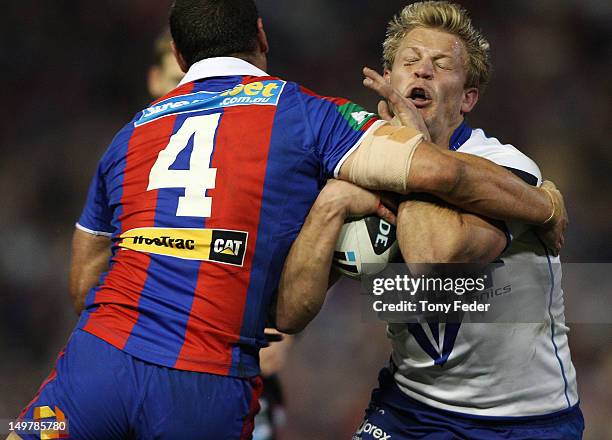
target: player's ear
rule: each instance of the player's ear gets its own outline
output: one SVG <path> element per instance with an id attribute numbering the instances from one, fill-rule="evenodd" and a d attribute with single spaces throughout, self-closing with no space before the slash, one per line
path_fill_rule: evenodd
<path id="1" fill-rule="evenodd" d="M 479 97 L 479 90 L 476 88 L 468 88 L 463 90 L 463 97 L 461 107 L 461 114 L 469 113 L 474 107 L 478 101 Z"/>
<path id="2" fill-rule="evenodd" d="M 383 76 L 385 80 L 389 83 L 390 83 L 391 77 L 391 70 L 386 68 L 384 70 Z"/>
<path id="3" fill-rule="evenodd" d="M 257 37 L 260 50 L 262 53 L 267 54 L 269 50 L 269 46 L 263 24 L 263 20 L 260 18 L 258 18 L 257 23 Z"/>
<path id="4" fill-rule="evenodd" d="M 178 64 L 182 72 L 187 73 L 189 67 L 182 54 L 177 49 L 174 41 L 171 41 L 171 45 L 173 53 Z"/>

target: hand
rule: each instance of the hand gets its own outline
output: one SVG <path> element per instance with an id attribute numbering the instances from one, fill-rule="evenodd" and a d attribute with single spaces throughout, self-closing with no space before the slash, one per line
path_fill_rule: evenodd
<path id="1" fill-rule="evenodd" d="M 546 246 L 552 250 L 554 255 L 558 255 L 564 244 L 564 232 L 569 222 L 567 213 L 563 197 L 552 181 L 544 181 L 541 188 L 547 192 L 551 198 L 554 207 L 554 211 L 550 219 L 543 225 L 539 227 L 539 234 Z"/>
<path id="2" fill-rule="evenodd" d="M 429 132 L 421 114 L 411 101 L 407 98 L 403 96 L 394 88 L 380 75 L 376 71 L 364 66 L 363 73 L 366 77 L 363 81 L 364 85 L 377 93 L 386 100 L 379 103 L 378 108 L 378 112 L 383 119 L 389 121 L 393 118 L 393 114 L 398 118 L 402 125 L 414 128 L 421 132 L 427 141 L 431 140 Z"/>
<path id="3" fill-rule="evenodd" d="M 396 216 L 384 203 L 389 199 L 381 200 L 380 194 L 370 191 L 346 181 L 330 179 L 317 198 L 317 204 L 330 204 L 338 209 L 342 209 L 345 218 L 352 217 L 358 217 L 375 214 L 391 224 L 396 225 Z M 392 206 L 392 202 L 388 203 Z"/>
<path id="4" fill-rule="evenodd" d="M 264 331 L 264 335 L 266 339 L 269 344 L 282 341 L 284 338 L 284 334 L 275 329 L 276 328 L 267 327 Z"/>
<path id="5" fill-rule="evenodd" d="M 293 336 L 283 334 L 272 328 L 266 328 L 264 333 L 270 345 L 264 348 L 260 352 L 260 362 L 261 374 L 264 376 L 269 376 L 278 372 L 285 365 L 289 349 L 293 342 Z"/>

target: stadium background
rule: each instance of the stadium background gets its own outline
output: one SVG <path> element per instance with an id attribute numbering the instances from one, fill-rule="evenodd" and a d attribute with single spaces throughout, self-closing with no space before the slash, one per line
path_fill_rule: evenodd
<path id="1" fill-rule="evenodd" d="M 76 320 L 69 301 L 67 286 L 70 238 L 97 161 L 117 129 L 148 101 L 145 82 L 153 40 L 165 23 L 169 1 L 126 0 L 44 2 L 25 0 L 5 3 L 0 31 L 3 63 L 2 77 L 0 194 L 0 419 L 13 418 L 32 396 L 47 373 Z M 612 152 L 609 145 L 612 116 L 612 3 L 605 0 L 523 0 L 511 2 L 462 1 L 491 42 L 495 69 L 490 87 L 468 121 L 502 140 L 516 145 L 539 163 L 545 176 L 554 180 L 565 194 L 571 219 L 563 260 L 575 262 L 612 262 L 611 230 Z M 324 309 L 293 349 L 287 367 L 282 374 L 288 401 L 287 423 L 282 439 L 347 439 L 360 422 L 379 368 L 388 358 L 389 350 L 382 326 L 362 323 L 355 293 L 343 291 L 331 295 Z M 361 86 L 360 68 L 364 65 L 378 67 L 386 21 L 406 3 L 400 1 L 258 0 L 271 45 L 269 72 L 301 83 L 320 93 L 348 97 L 374 110 L 378 99 Z M 572 326 L 571 345 L 587 427 L 586 439 L 610 439 L 612 408 L 612 325 L 579 323 Z M 595 301 L 590 295 L 598 280 L 565 293 L 576 301 Z M 609 298 L 597 306 L 610 309 Z"/>

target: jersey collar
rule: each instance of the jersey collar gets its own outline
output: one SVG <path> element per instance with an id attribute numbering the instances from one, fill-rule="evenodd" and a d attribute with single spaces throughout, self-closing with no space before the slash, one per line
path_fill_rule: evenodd
<path id="1" fill-rule="evenodd" d="M 472 129 L 464 120 L 454 131 L 451 136 L 449 142 L 449 150 L 454 151 L 458 150 L 461 146 L 464 143 L 471 137 Z"/>
<path id="2" fill-rule="evenodd" d="M 241 59 L 233 57 L 215 57 L 201 60 L 193 64 L 188 71 L 179 84 L 179 86 L 190 82 L 209 77 L 245 75 L 254 76 L 268 76 L 268 74 L 255 66 Z"/>

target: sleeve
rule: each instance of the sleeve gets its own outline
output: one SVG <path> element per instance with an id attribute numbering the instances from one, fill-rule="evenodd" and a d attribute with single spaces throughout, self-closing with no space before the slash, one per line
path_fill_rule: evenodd
<path id="1" fill-rule="evenodd" d="M 476 133 L 476 140 L 480 137 L 484 140 L 480 143 L 474 143 L 468 142 L 461 147 L 458 151 L 464 153 L 473 154 L 491 161 L 507 169 L 528 184 L 534 186 L 540 186 L 542 182 L 542 177 L 541 172 L 537 164 L 531 159 L 519 150 L 513 146 L 508 144 L 502 144 L 494 138 L 486 138 L 479 133 Z M 506 235 L 508 242 L 508 247 L 514 238 L 523 234 L 529 227 L 529 225 L 516 222 L 506 222 L 497 220 L 492 223 L 501 229 Z"/>
<path id="2" fill-rule="evenodd" d="M 336 177 L 343 162 L 359 144 L 368 131 L 374 129 L 383 122 L 374 114 L 367 111 L 360 106 L 348 100 L 341 98 L 322 97 L 302 87 L 300 91 L 300 96 L 304 106 L 305 118 L 312 131 L 315 141 L 316 151 L 321 163 L 323 173 L 327 178 Z"/>
<path id="3" fill-rule="evenodd" d="M 82 231 L 97 235 L 111 236 L 113 228 L 111 223 L 112 219 L 112 211 L 109 205 L 109 201 L 105 181 L 103 161 L 101 161 L 94 176 L 90 185 L 85 205 L 81 215 L 75 226 Z"/>
<path id="4" fill-rule="evenodd" d="M 481 130 L 474 130 L 474 134 L 470 140 L 460 147 L 457 151 L 463 153 L 472 154 L 489 160 L 507 169 L 532 186 L 540 186 L 542 182 L 541 172 L 537 164 L 531 159 L 515 147 L 509 144 L 501 144 L 496 138 L 486 138 Z"/>

